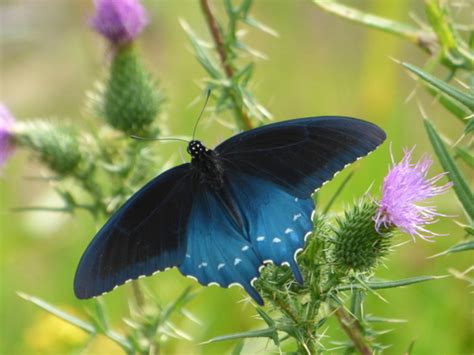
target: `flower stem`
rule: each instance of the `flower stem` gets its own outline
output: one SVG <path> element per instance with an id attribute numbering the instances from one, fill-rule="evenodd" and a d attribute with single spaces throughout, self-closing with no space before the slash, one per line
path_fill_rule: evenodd
<path id="1" fill-rule="evenodd" d="M 230 64 L 220 29 L 218 24 L 211 10 L 208 0 L 200 0 L 201 7 L 204 14 L 221 62 L 223 68 L 228 79 L 233 83 L 234 74 L 234 70 Z M 229 87 L 228 92 L 234 104 L 234 109 L 239 128 L 247 130 L 252 128 L 252 124 L 247 114 L 244 110 L 242 103 L 235 91 Z"/>
<path id="2" fill-rule="evenodd" d="M 347 335 L 352 341 L 354 346 L 360 354 L 367 355 L 373 354 L 373 351 L 370 347 L 366 342 L 362 333 L 360 325 L 357 319 L 350 315 L 343 307 L 339 307 L 335 312 L 335 315 L 339 322 L 342 328 Z"/>

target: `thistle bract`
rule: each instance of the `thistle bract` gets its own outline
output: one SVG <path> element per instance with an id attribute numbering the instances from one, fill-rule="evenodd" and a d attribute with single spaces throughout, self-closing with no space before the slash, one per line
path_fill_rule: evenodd
<path id="1" fill-rule="evenodd" d="M 378 232 L 375 228 L 373 217 L 377 208 L 375 203 L 368 201 L 363 201 L 355 204 L 351 209 L 346 211 L 343 217 L 338 218 L 337 222 L 337 226 L 334 230 L 332 257 L 337 268 L 344 273 L 351 271 L 361 272 L 368 271 L 376 266 L 381 258 L 387 254 L 392 234 L 390 229 L 384 229 L 383 232 Z"/>
<path id="2" fill-rule="evenodd" d="M 91 26 L 98 32 L 105 37 L 114 45 L 122 45 L 133 41 L 142 31 L 148 22 L 148 15 L 139 0 L 95 0 L 96 12 L 94 16 L 91 20 Z"/>
<path id="3" fill-rule="evenodd" d="M 13 134 L 12 132 L 15 121 L 14 117 L 12 115 L 6 106 L 0 103 L 0 166 L 2 166 L 13 152 L 14 151 Z"/>
<path id="4" fill-rule="evenodd" d="M 36 153 L 39 159 L 43 162 L 53 171 L 61 175 L 65 175 L 73 173 L 77 168 L 83 157 L 79 148 L 78 133 L 71 127 L 60 127 L 50 122 L 42 121 L 33 121 L 19 125 L 16 137 L 18 144 L 30 149 Z"/>
<path id="5" fill-rule="evenodd" d="M 444 193 L 452 186 L 451 182 L 437 187 L 436 183 L 446 175 L 443 173 L 427 179 L 428 172 L 432 164 L 432 160 L 429 156 L 425 155 L 416 163 L 411 163 L 413 149 L 404 151 L 405 155 L 401 162 L 396 163 L 392 161 L 393 165 L 386 177 L 385 177 L 382 189 L 382 196 L 378 204 L 378 208 L 374 220 L 379 231 L 381 227 L 388 227 L 393 226 L 399 228 L 400 230 L 413 236 L 418 236 L 424 239 L 439 235 L 426 229 L 426 225 L 434 223 L 437 216 L 443 216 L 437 212 L 435 206 L 427 206 L 422 204 L 425 200 Z"/>

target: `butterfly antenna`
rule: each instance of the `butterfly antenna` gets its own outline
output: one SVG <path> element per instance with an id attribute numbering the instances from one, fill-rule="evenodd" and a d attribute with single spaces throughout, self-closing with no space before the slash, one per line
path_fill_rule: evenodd
<path id="1" fill-rule="evenodd" d="M 168 137 L 164 138 L 154 137 L 142 137 L 134 135 L 132 135 L 129 137 L 136 140 L 145 141 L 182 141 L 188 143 L 190 142 L 184 139 Z"/>
<path id="2" fill-rule="evenodd" d="M 209 89 L 207 92 L 206 99 L 202 109 L 196 122 L 193 129 L 192 140 L 194 140 L 197 127 L 199 122 L 206 107 L 209 100 L 211 94 L 211 90 Z"/>

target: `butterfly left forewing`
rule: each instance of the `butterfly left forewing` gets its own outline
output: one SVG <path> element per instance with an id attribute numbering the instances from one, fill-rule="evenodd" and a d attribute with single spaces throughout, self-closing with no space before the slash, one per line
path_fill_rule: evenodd
<path id="1" fill-rule="evenodd" d="M 94 238 L 84 253 L 77 269 L 74 282 L 74 290 L 77 298 L 90 298 L 109 291 L 115 287 L 138 277 L 150 275 L 157 271 L 180 264 L 184 258 L 186 247 L 186 224 L 192 202 L 192 193 L 193 189 L 192 176 L 189 164 L 183 164 L 165 172 L 151 181 L 129 199 L 102 228 Z"/>

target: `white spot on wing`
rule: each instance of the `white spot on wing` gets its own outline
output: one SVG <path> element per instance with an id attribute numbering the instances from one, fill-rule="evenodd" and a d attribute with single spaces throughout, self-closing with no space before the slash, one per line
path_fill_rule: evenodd
<path id="1" fill-rule="evenodd" d="M 186 254 L 186 256 L 185 254 L 186 258 L 191 258 L 190 254 Z"/>
<path id="2" fill-rule="evenodd" d="M 242 247 L 241 250 L 244 251 L 248 250 L 249 248 L 250 247 L 246 245 Z"/>
<path id="3" fill-rule="evenodd" d="M 242 260 L 239 258 L 235 258 L 234 263 L 234 265 L 238 265 Z"/>
<path id="4" fill-rule="evenodd" d="M 296 221 L 297 219 L 302 217 L 301 213 L 297 214 L 296 213 L 293 217 L 293 221 Z"/>
<path id="5" fill-rule="evenodd" d="M 273 240 L 273 243 L 280 243 L 281 241 L 282 240 L 277 237 L 276 236 Z"/>
<path id="6" fill-rule="evenodd" d="M 296 196 L 294 200 L 295 202 L 299 202 L 297 201 L 299 200 Z"/>
<path id="7" fill-rule="evenodd" d="M 207 267 L 208 265 L 208 263 L 204 262 L 200 264 L 199 263 L 198 268 Z"/>
<path id="8" fill-rule="evenodd" d="M 292 231 L 293 233 L 293 229 L 289 228 L 287 228 L 284 233 L 287 234 L 291 233 Z"/>
<path id="9" fill-rule="evenodd" d="M 220 263 L 217 268 L 219 270 L 223 268 L 224 266 L 225 268 L 225 263 Z"/>
<path id="10" fill-rule="evenodd" d="M 262 241 L 265 240 L 265 236 L 259 236 L 255 239 L 258 241 Z"/>

